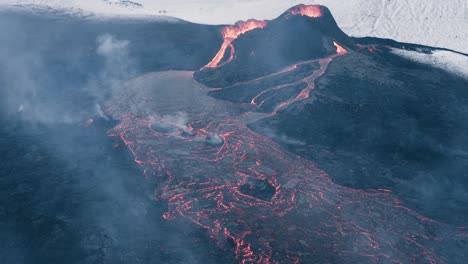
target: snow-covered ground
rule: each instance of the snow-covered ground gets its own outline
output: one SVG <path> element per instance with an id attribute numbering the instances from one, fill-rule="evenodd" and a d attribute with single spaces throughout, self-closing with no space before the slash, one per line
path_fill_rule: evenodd
<path id="1" fill-rule="evenodd" d="M 392 50 L 393 53 L 406 58 L 420 63 L 429 64 L 437 68 L 443 69 L 468 79 L 468 56 L 463 55 L 448 51 L 438 50 L 440 51 L 435 51 L 431 54 L 422 53 L 414 51 L 405 50 L 397 49 Z"/>
<path id="2" fill-rule="evenodd" d="M 237 21 L 251 18 L 264 19 L 271 19 L 277 16 L 293 5 L 302 3 L 307 4 L 323 4 L 330 8 L 338 23 L 345 32 L 353 36 L 373 36 L 394 39 L 398 41 L 415 43 L 448 48 L 463 52 L 468 54 L 468 0 L 321 0 L 194 0 L 0 0 L 0 5 L 20 4 L 25 5 L 31 4 L 35 5 L 78 10 L 104 15 L 165 15 L 181 18 L 193 22 L 211 24 L 230 24 Z"/>

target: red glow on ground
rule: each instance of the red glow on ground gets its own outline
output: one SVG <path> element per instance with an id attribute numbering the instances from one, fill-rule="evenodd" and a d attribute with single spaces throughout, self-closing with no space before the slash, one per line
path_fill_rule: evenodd
<path id="1" fill-rule="evenodd" d="M 336 48 L 336 54 L 330 57 L 321 59 L 316 59 L 302 62 L 288 67 L 275 73 L 256 79 L 257 80 L 274 76 L 281 73 L 290 72 L 298 68 L 299 65 L 305 64 L 309 64 L 317 62 L 320 64 L 320 68 L 314 72 L 310 75 L 304 78 L 294 82 L 273 87 L 267 89 L 258 94 L 252 98 L 250 104 L 260 107 L 263 105 L 264 101 L 258 102 L 258 98 L 267 92 L 274 90 L 278 90 L 289 86 L 298 84 L 302 82 L 308 85 L 295 97 L 289 100 L 284 101 L 279 104 L 271 114 L 271 115 L 275 115 L 279 110 L 283 109 L 293 103 L 302 100 L 308 99 L 310 96 L 310 91 L 314 89 L 314 83 L 316 79 L 324 74 L 328 65 L 335 57 L 343 55 L 347 53 L 347 50 L 340 45 L 335 41 L 333 41 L 333 44 Z"/>
<path id="2" fill-rule="evenodd" d="M 377 49 L 375 47 L 369 46 L 371 47 L 368 47 L 369 52 L 374 53 L 376 53 Z"/>
<path id="3" fill-rule="evenodd" d="M 86 121 L 87 122 L 82 123 L 82 126 L 87 127 L 93 124 L 94 123 L 94 119 L 91 118 Z"/>
<path id="4" fill-rule="evenodd" d="M 238 263 L 276 264 L 281 263 L 316 263 L 325 257 L 325 263 L 373 263 L 445 263 L 439 254 L 446 241 L 468 237 L 467 230 L 461 227 L 455 230 L 418 214 L 407 208 L 387 189 L 363 190 L 350 188 L 335 184 L 317 165 L 292 153 L 271 139 L 251 130 L 247 125 L 256 120 L 274 115 L 280 110 L 298 101 L 307 99 L 315 86 L 315 81 L 326 72 L 330 62 L 348 51 L 335 42 L 336 53 L 328 57 L 301 62 L 287 67 L 275 73 L 255 79 L 259 80 L 295 70 L 300 66 L 313 63 L 319 65 L 311 74 L 288 85 L 303 83 L 308 85 L 294 97 L 281 101 L 271 113 L 259 113 L 254 110 L 245 110 L 242 105 L 227 103 L 203 96 L 203 101 L 193 100 L 190 120 L 182 124 L 179 119 L 156 115 L 160 111 L 167 111 L 166 106 L 155 100 L 160 96 L 154 93 L 147 93 L 155 96 L 136 102 L 140 105 L 150 101 L 155 114 L 150 118 L 127 112 L 128 102 L 119 103 L 120 97 L 116 98 L 105 111 L 121 122 L 107 133 L 120 138 L 130 151 L 146 177 L 156 180 L 155 199 L 167 201 L 168 211 L 161 216 L 168 221 L 183 218 L 204 229 L 215 243 L 223 249 L 229 249 L 227 241 L 234 244 L 234 255 Z M 242 187 L 256 180 L 266 182 L 276 190 L 270 199 L 263 200 L 242 191 Z M 261 96 L 267 91 L 283 89 L 289 84 L 266 88 L 252 99 L 250 104 L 260 107 L 263 103 Z M 217 144 L 207 144 L 207 139 L 216 135 L 223 140 Z"/>
<path id="5" fill-rule="evenodd" d="M 214 68 L 220 66 L 220 63 L 223 58 L 228 47 L 231 49 L 230 57 L 226 63 L 230 62 L 234 58 L 234 54 L 235 50 L 233 45 L 231 43 L 241 35 L 252 30 L 259 28 L 263 28 L 267 25 L 267 21 L 260 21 L 251 19 L 251 20 L 243 21 L 239 22 L 234 25 L 226 26 L 221 32 L 224 39 L 223 43 L 220 49 L 211 62 L 207 64 L 204 68 Z"/>
<path id="6" fill-rule="evenodd" d="M 204 67 L 209 68 L 214 68 L 218 66 L 224 56 L 225 53 L 227 48 L 230 44 L 231 41 L 226 39 L 225 39 L 220 49 L 213 59 Z"/>
<path id="7" fill-rule="evenodd" d="M 293 15 L 297 15 L 299 14 L 303 16 L 307 16 L 313 18 L 317 18 L 322 16 L 323 14 L 322 7 L 318 5 L 301 5 L 303 6 L 299 6 L 291 11 L 291 12 Z"/>
<path id="8" fill-rule="evenodd" d="M 346 53 L 347 51 L 346 49 L 341 46 L 336 42 L 334 41 L 333 43 L 336 48 L 336 50 L 337 54 L 341 55 Z"/>

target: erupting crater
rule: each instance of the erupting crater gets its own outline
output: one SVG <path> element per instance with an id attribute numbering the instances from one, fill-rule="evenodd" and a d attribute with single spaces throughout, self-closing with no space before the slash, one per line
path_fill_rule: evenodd
<path id="1" fill-rule="evenodd" d="M 226 87 L 251 80 L 274 73 L 289 66 L 307 61 L 327 58 L 337 53 L 341 55 L 345 53 L 344 47 L 353 47 L 353 41 L 339 28 L 330 12 L 326 7 L 318 5 L 298 5 L 288 10 L 274 20 L 266 21 L 249 20 L 245 22 L 239 22 L 235 25 L 224 27 L 221 32 L 224 39 L 223 44 L 213 59 L 205 66 L 195 73 L 195 79 L 212 88 Z M 246 35 L 239 38 L 242 34 Z"/>
<path id="2" fill-rule="evenodd" d="M 234 57 L 235 48 L 231 43 L 241 35 L 252 30 L 259 28 L 263 28 L 267 25 L 267 21 L 260 21 L 252 19 L 250 20 L 237 22 L 235 25 L 231 25 L 224 27 L 221 33 L 224 39 L 221 47 L 218 52 L 215 56 L 204 68 L 214 68 L 220 66 L 221 61 L 225 56 L 226 51 L 229 46 L 230 49 L 230 56 L 225 63 L 231 62 Z"/>
<path id="3" fill-rule="evenodd" d="M 168 211 L 161 216 L 167 220 L 182 218 L 202 227 L 219 247 L 228 250 L 234 244 L 233 255 L 238 263 L 278 264 L 283 263 L 445 263 L 451 245 L 461 245 L 459 238 L 468 236 L 465 230 L 431 220 L 406 207 L 387 189 L 368 190 L 354 189 L 333 183 L 328 174 L 311 161 L 296 155 L 271 138 L 288 139 L 270 130 L 271 137 L 255 132 L 249 125 L 261 119 L 270 118 L 291 105 L 304 100 L 315 101 L 310 93 L 315 87 L 316 80 L 325 74 L 330 63 L 339 57 L 352 55 L 350 41 L 337 27 L 332 17 L 322 20 L 326 7 L 301 5 L 290 9 L 286 14 L 298 14 L 321 19 L 285 19 L 269 22 L 252 20 L 225 27 L 222 31 L 224 42 L 213 60 L 192 76 L 190 72 L 165 72 L 145 75 L 132 82 L 105 106 L 105 114 L 121 122 L 107 133 L 123 141 L 146 176 L 156 182 L 155 199 L 167 201 Z M 287 54 L 281 61 L 261 70 L 270 59 L 272 47 Z M 252 33 L 252 38 L 240 38 L 236 42 L 238 50 L 235 59 L 233 41 L 243 34 L 257 28 L 264 29 Z M 278 44 L 283 36 L 292 37 L 304 42 L 297 46 L 297 42 L 288 40 Z M 229 59 L 220 67 L 228 47 L 232 48 Z M 224 102 L 206 95 L 223 95 Z M 255 50 L 255 60 L 248 56 Z M 171 112 L 186 113 L 175 116 Z"/>
<path id="4" fill-rule="evenodd" d="M 290 10 L 291 14 L 296 15 L 309 16 L 307 17 L 316 18 L 320 17 L 323 15 L 323 11 L 324 7 L 319 5 L 300 5 L 295 7 L 294 7 Z"/>

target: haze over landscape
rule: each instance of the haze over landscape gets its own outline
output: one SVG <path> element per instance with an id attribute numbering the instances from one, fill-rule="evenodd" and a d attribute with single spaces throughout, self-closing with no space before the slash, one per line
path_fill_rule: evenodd
<path id="1" fill-rule="evenodd" d="M 462 13 L 464 1 L 448 4 L 401 1 L 350 1 L 345 5 L 330 0 L 328 5 L 305 5 L 290 1 L 243 1 L 227 4 L 221 1 L 185 1 L 184 8 L 161 0 L 160 7 L 149 1 L 47 1 L 9 2 L 0 9 L 0 196 L 0 262 L 9 263 L 466 263 L 468 247 L 468 92 L 468 56 L 463 51 L 467 43 Z M 450 23 L 440 21 L 453 14 Z"/>
<path id="2" fill-rule="evenodd" d="M 180 18 L 192 22 L 206 24 L 233 24 L 239 20 L 256 19 L 273 19 L 290 7 L 299 4 L 321 4 L 327 6 L 332 12 L 339 25 L 347 34 L 358 37 L 371 36 L 394 39 L 398 41 L 422 44 L 432 46 L 450 48 L 461 52 L 468 53 L 466 42 L 468 41 L 468 4 L 466 0 L 439 1 L 435 0 L 394 0 L 390 1 L 356 0 L 339 1 L 335 0 L 254 0 L 229 1 L 211 0 L 136 0 L 132 1 L 118 0 L 0 0 L 0 5 L 34 5 L 73 10 L 77 12 L 93 13 L 106 16 L 125 15 L 139 16 L 162 15 Z"/>

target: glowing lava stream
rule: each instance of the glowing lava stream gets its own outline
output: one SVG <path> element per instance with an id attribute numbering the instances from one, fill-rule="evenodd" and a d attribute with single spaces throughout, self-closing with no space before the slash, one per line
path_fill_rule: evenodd
<path id="1" fill-rule="evenodd" d="M 243 21 L 239 22 L 234 25 L 224 27 L 222 31 L 222 35 L 224 40 L 221 47 L 213 59 L 205 66 L 202 68 L 214 68 L 220 66 L 220 61 L 224 58 L 226 51 L 229 46 L 230 50 L 230 56 L 224 64 L 228 63 L 233 60 L 235 51 L 234 47 L 231 43 L 241 35 L 249 31 L 259 28 L 263 28 L 267 25 L 267 21 L 260 21 L 251 19 L 251 20 Z"/>
<path id="2" fill-rule="evenodd" d="M 330 62 L 335 58 L 342 55 L 346 54 L 347 50 L 340 45 L 335 41 L 333 43 L 336 49 L 336 54 L 331 56 L 327 58 L 320 59 L 316 59 L 303 62 L 288 67 L 276 73 L 260 78 L 254 80 L 270 77 L 276 75 L 280 73 L 284 73 L 296 69 L 300 65 L 309 64 L 317 62 L 320 64 L 320 68 L 312 73 L 311 75 L 304 78 L 300 80 L 294 82 L 281 85 L 271 88 L 265 90 L 254 96 L 250 103 L 254 105 L 258 105 L 259 107 L 263 104 L 265 100 L 257 104 L 257 99 L 262 95 L 272 90 L 276 90 L 303 82 L 307 85 L 296 97 L 281 103 L 277 106 L 272 113 L 267 115 L 268 117 L 276 114 L 280 110 L 290 105 L 295 102 L 309 98 L 311 89 L 314 89 L 314 83 L 316 79 L 324 74 Z M 250 122 L 254 122 L 251 119 Z"/>
<path id="3" fill-rule="evenodd" d="M 318 60 L 320 64 L 320 69 L 316 71 L 311 75 L 302 80 L 307 84 L 307 87 L 302 90 L 296 97 L 288 101 L 286 101 L 277 106 L 273 112 L 275 115 L 278 110 L 282 109 L 299 100 L 303 100 L 309 98 L 310 91 L 314 88 L 314 83 L 316 79 L 324 74 L 330 62 L 335 58 L 339 56 L 343 55 L 347 53 L 346 49 L 345 49 L 336 42 L 334 41 L 333 43 L 336 48 L 336 54 L 324 59 L 320 59 Z"/>
<path id="4" fill-rule="evenodd" d="M 234 59 L 235 48 L 231 43 L 241 35 L 252 30 L 259 28 L 263 28 L 267 26 L 267 21 L 260 21 L 252 19 L 245 21 L 241 21 L 232 26 L 230 25 L 223 28 L 222 32 L 221 32 L 224 40 L 219 50 L 213 59 L 206 65 L 201 69 L 208 68 L 213 68 L 218 67 L 230 62 Z M 298 15 L 307 16 L 313 18 L 321 17 L 323 13 L 322 7 L 318 5 L 301 5 L 290 11 L 292 15 Z M 222 60 L 225 56 L 226 50 L 230 47 L 230 56 L 224 64 L 220 64 Z"/>
<path id="5" fill-rule="evenodd" d="M 127 89 L 106 107 L 106 113 L 122 121 L 108 132 L 110 136 L 120 137 L 131 152 L 146 176 L 158 180 L 155 192 L 156 199 L 167 201 L 169 210 L 162 216 L 168 220 L 180 217 L 204 228 L 219 247 L 229 250 L 234 244 L 234 254 L 238 263 L 442 263 L 450 245 L 458 243 L 457 239 L 466 239 L 466 232 L 428 219 L 405 207 L 388 190 L 360 190 L 344 187 L 333 183 L 325 172 L 321 170 L 312 162 L 291 153 L 269 138 L 250 130 L 246 124 L 253 120 L 273 115 L 280 109 L 298 100 L 306 98 L 316 79 L 323 74 L 332 59 L 343 54 L 347 51 L 336 43 L 337 53 L 329 58 L 319 59 L 320 68 L 303 80 L 309 85 L 294 98 L 280 104 L 273 113 L 265 114 L 248 111 L 241 105 L 213 99 L 202 92 L 192 78 L 184 73 L 166 73 L 155 76 L 156 81 L 170 74 L 171 78 L 160 81 L 161 90 L 172 82 L 167 91 L 159 93 L 150 90 L 142 96 L 140 101 Z M 167 98 L 160 98 L 171 91 L 176 94 L 171 105 L 175 109 L 185 109 L 184 102 L 176 89 L 177 82 L 184 82 L 180 91 L 201 91 L 193 98 L 187 98 L 191 119 L 187 124 L 180 122 L 181 118 L 165 117 L 147 118 L 148 112 L 137 108 L 147 104 L 155 114 L 167 110 Z M 151 77 L 146 77 L 133 83 L 137 92 L 157 86 L 154 82 L 137 84 Z M 213 143 L 208 137 L 218 134 L 222 141 Z M 269 186 L 273 193 L 265 193 Z M 129 105 L 133 100 L 137 100 L 136 105 Z M 292 70 L 295 65 L 282 70 Z"/>

